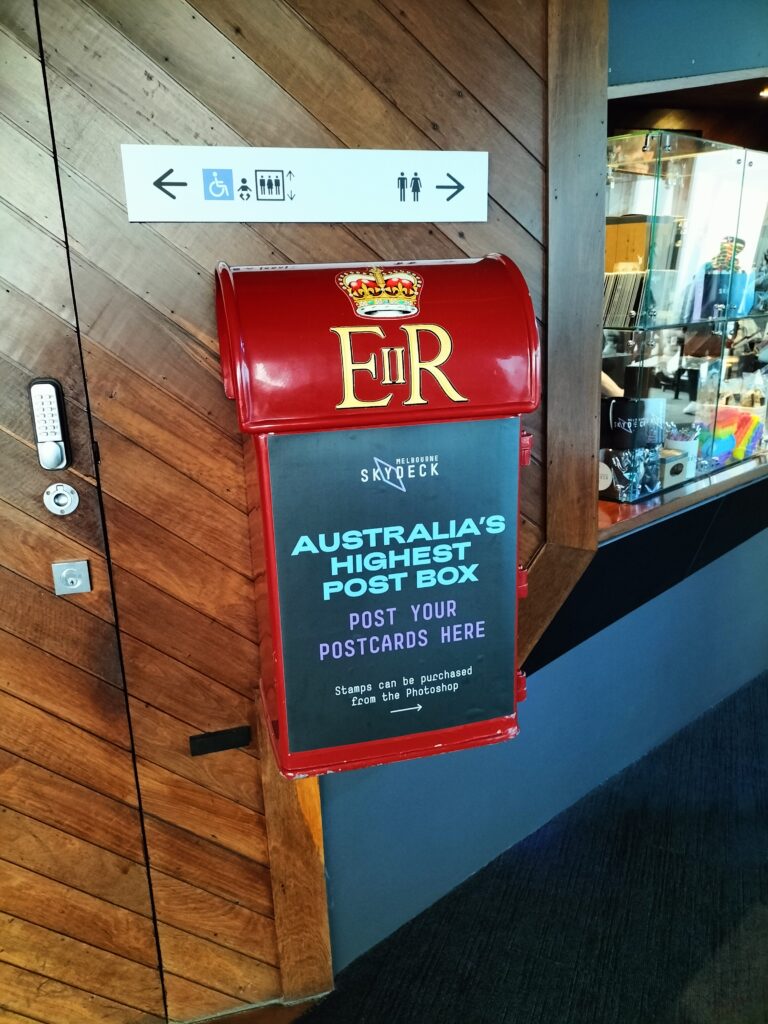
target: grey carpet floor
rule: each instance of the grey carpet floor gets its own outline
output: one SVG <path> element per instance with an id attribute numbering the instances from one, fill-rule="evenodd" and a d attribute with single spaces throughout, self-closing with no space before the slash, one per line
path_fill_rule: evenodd
<path id="1" fill-rule="evenodd" d="M 768 674 L 743 689 L 504 854 L 343 971 L 337 979 L 337 990 L 302 1019 L 302 1024 L 686 1024 L 768 1024 Z"/>

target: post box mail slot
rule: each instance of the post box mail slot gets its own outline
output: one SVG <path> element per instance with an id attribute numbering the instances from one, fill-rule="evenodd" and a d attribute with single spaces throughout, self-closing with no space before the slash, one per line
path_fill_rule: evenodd
<path id="1" fill-rule="evenodd" d="M 532 306 L 522 275 L 506 256 L 494 255 L 482 259 L 398 264 L 217 268 L 216 301 L 225 394 L 235 400 L 241 429 L 253 438 L 245 447 L 252 541 L 265 577 L 256 594 L 261 634 L 261 692 L 280 770 L 289 777 L 360 767 L 503 740 L 518 733 L 516 704 L 525 694 L 516 658 L 517 601 L 525 592 L 525 574 L 518 566 L 519 469 L 530 453 L 530 436 L 521 431 L 520 415 L 536 408 L 540 398 L 538 337 Z"/>

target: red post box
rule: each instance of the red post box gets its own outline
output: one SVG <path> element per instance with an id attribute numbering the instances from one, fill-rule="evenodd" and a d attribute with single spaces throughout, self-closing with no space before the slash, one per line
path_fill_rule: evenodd
<path id="1" fill-rule="evenodd" d="M 506 256 L 494 255 L 480 259 L 398 264 L 216 268 L 216 301 L 225 392 L 236 401 L 240 427 L 248 436 L 247 467 L 252 538 L 267 573 L 257 601 L 261 633 L 261 692 L 280 771 L 290 777 L 361 767 L 499 741 L 518 733 L 516 704 L 526 691 L 516 660 L 517 601 L 525 592 L 525 573 L 518 568 L 519 467 L 530 457 L 530 437 L 521 431 L 519 415 L 536 409 L 540 395 L 538 335 L 531 301 L 521 273 Z"/>

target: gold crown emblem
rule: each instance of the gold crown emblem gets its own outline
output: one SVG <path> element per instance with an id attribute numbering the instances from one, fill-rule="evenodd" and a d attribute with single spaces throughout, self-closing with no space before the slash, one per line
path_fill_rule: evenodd
<path id="1" fill-rule="evenodd" d="M 415 272 L 390 268 L 384 269 L 375 266 L 366 270 L 348 271 L 338 275 L 337 284 L 349 297 L 357 315 L 370 318 L 388 318 L 409 316 L 418 312 L 417 300 L 423 283 L 422 278 Z"/>

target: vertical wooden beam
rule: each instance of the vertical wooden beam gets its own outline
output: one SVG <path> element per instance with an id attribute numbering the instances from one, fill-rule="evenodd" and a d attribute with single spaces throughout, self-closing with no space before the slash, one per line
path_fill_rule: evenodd
<path id="1" fill-rule="evenodd" d="M 287 780 L 278 773 L 259 692 L 254 693 L 253 722 L 258 734 L 274 911 L 281 977 L 282 1000 L 288 1003 L 310 999 L 333 989 L 333 977 L 324 865 L 321 806 L 318 780 L 314 778 Z M 269 609 L 264 569 L 264 541 L 261 523 L 261 497 L 258 484 L 258 470 L 252 438 L 247 437 L 244 446 L 244 464 L 255 586 L 255 599 L 260 635 L 260 660 L 263 665 L 273 658 L 272 638 L 269 626 Z"/>
<path id="2" fill-rule="evenodd" d="M 607 0 L 549 0 L 548 55 L 548 280 L 546 380 L 547 410 L 547 504 L 546 543 L 530 568 L 529 599 L 520 607 L 521 655 L 526 657 L 589 562 L 597 545 L 597 467 L 604 217 L 607 63 Z"/>
<path id="3" fill-rule="evenodd" d="M 547 541 L 590 551 L 596 547 L 597 512 L 596 497 L 600 361 L 602 342 L 601 320 L 604 232 L 607 53 L 607 0 L 551 0 L 549 30 L 549 216 L 548 273 L 548 476 Z"/>

